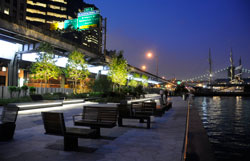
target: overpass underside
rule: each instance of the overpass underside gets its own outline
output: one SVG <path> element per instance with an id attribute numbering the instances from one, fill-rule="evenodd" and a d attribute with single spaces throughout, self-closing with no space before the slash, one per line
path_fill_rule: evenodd
<path id="1" fill-rule="evenodd" d="M 11 19 L 10 17 L 3 14 L 0 14 L 0 39 L 11 42 L 16 43 L 22 44 L 23 46 L 22 52 L 29 52 L 34 51 L 38 47 L 40 42 L 46 42 L 52 45 L 55 49 L 57 53 L 56 54 L 63 56 L 68 56 L 68 54 L 72 51 L 76 49 L 85 54 L 87 57 L 92 58 L 100 58 L 103 56 L 99 53 L 95 53 L 90 51 L 82 46 L 81 46 L 74 42 L 68 40 L 64 38 L 60 37 L 60 35 L 45 29 L 21 22 L 16 21 Z"/>
<path id="2" fill-rule="evenodd" d="M 28 53 L 32 53 L 37 52 L 37 49 L 42 41 L 51 44 L 55 50 L 55 54 L 59 56 L 63 56 L 68 57 L 69 53 L 77 49 L 79 51 L 85 55 L 85 59 L 87 60 L 89 64 L 102 64 L 104 59 L 103 55 L 100 53 L 95 53 L 90 51 L 82 46 L 80 46 L 77 42 L 73 42 L 61 37 L 59 34 L 51 32 L 51 31 L 22 22 L 12 19 L 8 16 L 0 13 L 0 40 L 8 41 L 8 42 L 21 44 L 22 48 L 16 53 L 8 65 L 8 85 L 12 85 L 16 86 L 18 83 L 18 70 L 19 66 L 18 61 L 21 62 L 22 54 Z"/>

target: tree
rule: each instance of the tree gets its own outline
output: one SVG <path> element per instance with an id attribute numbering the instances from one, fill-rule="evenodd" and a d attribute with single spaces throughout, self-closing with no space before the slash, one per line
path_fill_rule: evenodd
<path id="1" fill-rule="evenodd" d="M 126 85 L 128 72 L 128 67 L 127 62 L 123 57 L 123 51 L 119 51 L 118 54 L 113 56 L 109 65 L 109 69 L 108 76 L 114 84 L 118 85 L 120 90 L 120 86 L 125 85 Z M 114 88 L 113 89 L 114 91 Z"/>
<path id="2" fill-rule="evenodd" d="M 146 75 L 142 75 L 142 83 L 143 87 L 148 87 L 148 77 Z"/>
<path id="3" fill-rule="evenodd" d="M 138 86 L 139 84 L 139 82 L 134 79 L 136 78 L 140 78 L 140 75 L 136 73 L 132 75 L 134 76 L 133 77 L 132 80 L 129 81 L 128 86 L 130 86 L 134 88 Z"/>
<path id="4" fill-rule="evenodd" d="M 46 92 L 48 80 L 52 78 L 57 79 L 61 73 L 60 68 L 55 65 L 56 61 L 57 60 L 54 60 L 53 48 L 50 44 L 46 43 L 41 43 L 40 47 L 38 49 L 38 58 L 36 58 L 36 62 L 32 64 L 31 70 L 34 75 L 33 78 L 35 79 L 44 80 L 45 84 L 45 92 Z"/>
<path id="5" fill-rule="evenodd" d="M 69 55 L 69 59 L 67 64 L 66 65 L 66 76 L 74 80 L 74 93 L 77 93 L 77 85 L 78 81 L 80 81 L 86 79 L 90 73 L 89 72 L 87 68 L 87 66 L 86 62 L 84 58 L 84 54 L 83 54 L 80 52 L 75 50 Z"/>
<path id="6" fill-rule="evenodd" d="M 95 92 L 109 92 L 111 89 L 111 85 L 112 83 L 109 79 L 108 80 L 106 76 L 102 75 L 100 76 L 94 81 L 93 90 Z"/>

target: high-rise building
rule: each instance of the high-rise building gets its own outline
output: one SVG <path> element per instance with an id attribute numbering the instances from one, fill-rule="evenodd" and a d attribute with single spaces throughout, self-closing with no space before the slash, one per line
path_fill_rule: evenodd
<path id="1" fill-rule="evenodd" d="M 4 14 L 8 15 L 14 19 L 21 20 L 36 26 L 45 28 L 49 29 L 50 24 L 58 22 L 62 22 L 65 20 L 69 20 L 77 18 L 79 12 L 83 12 L 85 8 L 91 8 L 94 10 L 99 10 L 95 5 L 86 3 L 81 0 L 0 0 L 0 12 L 4 13 Z M 93 52 L 98 53 L 102 53 L 102 22 L 96 27 L 91 27 L 86 30 L 76 31 L 78 30 L 63 31 L 62 36 L 71 40 L 87 48 Z M 100 22 L 102 18 L 100 17 Z"/>
<path id="2" fill-rule="evenodd" d="M 69 17 L 67 14 L 67 8 L 68 0 L 27 0 L 26 16 L 26 20 L 27 22 L 37 26 L 44 24 L 59 22 L 69 18 Z"/>
<path id="3" fill-rule="evenodd" d="M 2 13 L 10 16 L 14 19 L 21 20 L 21 21 L 25 21 L 26 17 L 26 0 L 1 0 L 0 3 L 0 13 Z"/>

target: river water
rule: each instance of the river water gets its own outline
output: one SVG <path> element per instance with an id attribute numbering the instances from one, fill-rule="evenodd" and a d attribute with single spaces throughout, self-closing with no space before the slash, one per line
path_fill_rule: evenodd
<path id="1" fill-rule="evenodd" d="M 215 156 L 218 161 L 250 161 L 250 97 L 221 97 L 216 96 L 212 97 L 197 97 L 193 98 L 193 105 L 199 112 L 203 125 L 207 132 L 208 136 L 213 148 Z"/>

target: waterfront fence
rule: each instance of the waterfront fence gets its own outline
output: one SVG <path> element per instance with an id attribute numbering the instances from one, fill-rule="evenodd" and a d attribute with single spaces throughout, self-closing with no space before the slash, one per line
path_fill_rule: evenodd
<path id="1" fill-rule="evenodd" d="M 62 93 L 69 94 L 73 93 L 73 89 L 69 88 L 48 88 L 45 90 L 45 88 L 42 88 L 36 87 L 36 90 L 34 94 L 45 94 L 45 92 L 46 90 L 46 93 Z M 11 95 L 9 89 L 8 91 L 8 86 L 0 86 L 0 99 L 6 99 L 11 98 Z M 12 97 L 13 98 L 18 98 L 18 92 L 13 92 Z M 22 91 L 21 90 L 19 97 L 21 97 L 25 96 L 25 93 Z M 30 94 L 28 89 L 27 93 L 27 97 Z"/>

